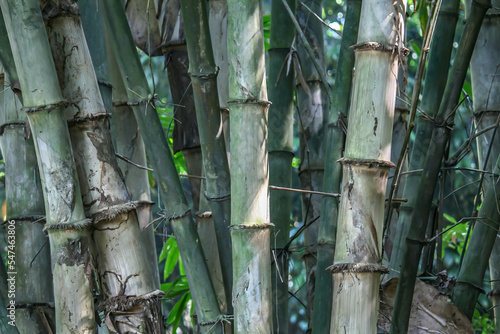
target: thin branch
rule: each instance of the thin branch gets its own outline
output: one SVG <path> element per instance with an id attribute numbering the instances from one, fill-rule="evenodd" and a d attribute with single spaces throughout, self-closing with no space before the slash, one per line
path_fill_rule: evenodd
<path id="1" fill-rule="evenodd" d="M 334 29 L 321 18 L 311 9 L 302 1 L 299 1 L 299 3 L 303 6 L 312 14 L 317 18 L 319 22 L 320 22 L 331 30 L 333 31 L 341 37 L 342 37 L 342 33 Z"/>
<path id="2" fill-rule="evenodd" d="M 299 189 L 284 187 L 270 185 L 269 188 L 269 189 L 278 190 L 282 190 L 294 192 L 303 193 L 320 195 L 324 196 L 335 197 L 340 197 L 340 194 L 338 193 L 330 193 L 318 191 L 314 191 L 308 190 Z"/>
<path id="3" fill-rule="evenodd" d="M 308 53 L 314 65 L 329 96 L 330 104 L 332 101 L 332 91 L 324 72 L 321 68 L 306 37 L 299 24 L 294 14 L 285 0 L 281 0 L 290 17 L 304 45 L 304 46 Z"/>

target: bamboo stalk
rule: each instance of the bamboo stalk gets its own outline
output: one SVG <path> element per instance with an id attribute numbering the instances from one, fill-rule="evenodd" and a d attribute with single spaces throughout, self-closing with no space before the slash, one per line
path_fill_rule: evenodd
<path id="1" fill-rule="evenodd" d="M 431 43 L 426 80 L 422 95 L 421 109 L 431 118 L 437 114 L 445 87 L 450 61 L 456 24 L 458 17 L 459 0 L 443 0 L 436 24 L 434 36 Z M 406 247 L 406 239 L 416 199 L 420 195 L 415 190 L 420 181 L 420 176 L 416 174 L 408 174 L 402 197 L 407 198 L 408 202 L 400 206 L 399 215 L 389 268 L 389 277 L 399 276 Z M 410 119 L 409 131 L 415 126 L 415 140 L 409 157 L 409 170 L 416 170 L 423 167 L 427 151 L 429 147 L 432 130 L 432 123 L 423 119 L 421 114 L 414 125 L 415 119 Z"/>
<path id="2" fill-rule="evenodd" d="M 270 249 L 270 228 L 268 212 L 268 157 L 266 144 L 267 138 L 267 114 L 269 102 L 267 102 L 263 30 L 261 1 L 257 0 L 228 0 L 228 7 L 229 105 L 230 109 L 231 147 L 231 231 L 233 254 L 233 291 L 234 327 L 235 333 L 272 333 L 272 319 Z"/>
<path id="3" fill-rule="evenodd" d="M 230 138 L 228 98 L 229 72 L 227 49 L 227 24 L 228 20 L 227 15 L 227 0 L 212 0 L 208 2 L 209 10 L 209 17 L 210 35 L 212 40 L 215 62 L 219 69 L 219 72 L 217 78 L 217 83 L 219 98 L 220 109 L 221 108 L 223 128 L 226 144 L 226 149 L 228 153 L 228 161 L 230 165 Z"/>
<path id="4" fill-rule="evenodd" d="M 403 42 L 405 1 L 386 1 L 377 3 L 369 2 L 362 2 L 358 40 L 358 44 L 354 45 L 356 75 L 354 80 L 345 152 L 342 160 L 343 170 L 343 179 L 334 264 L 330 269 L 333 274 L 333 303 L 330 332 L 339 333 L 376 333 L 378 302 L 362 303 L 363 300 L 378 301 L 380 275 L 387 270 L 382 264 L 382 235 L 386 186 L 389 168 L 395 166 L 390 161 L 391 138 L 397 85 L 397 75 L 398 63 L 405 54 Z M 377 18 L 393 17 L 382 25 Z"/>
<path id="5" fill-rule="evenodd" d="M 95 333 L 95 325 L 92 289 L 93 281 L 91 258 L 92 243 L 90 234 L 87 228 L 90 222 L 85 217 L 68 131 L 62 108 L 64 102 L 60 89 L 38 2 L 30 0 L 23 1 L 4 1 L 0 3 L 10 40 L 23 95 L 24 105 L 32 131 L 44 193 L 47 223 L 46 228 L 49 234 L 52 262 L 53 284 L 57 287 L 54 291 L 57 333 L 69 332 L 82 333 Z"/>
<path id="6" fill-rule="evenodd" d="M 307 41 L 299 40 L 297 48 L 297 53 L 301 66 L 301 71 L 297 73 L 298 80 L 296 85 L 297 103 L 297 110 L 299 122 L 299 146 L 301 163 L 299 167 L 299 176 L 302 188 L 315 191 L 322 190 L 325 161 L 325 141 L 324 134 L 328 117 L 329 104 L 328 93 L 321 81 L 326 72 L 324 50 L 323 25 L 311 13 L 302 6 L 297 9 L 297 15 L 303 26 L 299 34 L 303 34 Z M 309 328 L 313 317 L 318 235 L 318 223 L 307 228 L 304 232 L 305 251 L 303 257 L 306 269 L 307 289 L 307 303 L 306 314 Z M 303 195 L 302 202 L 303 221 L 307 221 L 311 218 L 319 216 L 321 207 L 321 197 Z M 320 15 L 322 11 L 322 1 L 309 0 L 305 2 L 312 11 Z"/>
<path id="7" fill-rule="evenodd" d="M 269 98 L 273 104 L 269 107 L 268 122 L 269 182 L 279 187 L 290 188 L 292 183 L 293 136 L 293 114 L 294 74 L 293 67 L 287 68 L 292 56 L 291 47 L 295 34 L 290 17 L 286 11 L 281 0 L 274 0 L 271 4 L 271 29 L 269 55 L 269 83 L 268 90 Z M 289 254 L 283 250 L 289 238 L 290 228 L 291 192 L 270 192 L 270 219 L 274 226 L 271 239 L 271 249 L 274 254 L 275 265 L 272 265 L 273 300 L 273 333 L 288 333 L 288 268 Z M 288 0 L 288 4 L 295 13 L 296 0 Z"/>
<path id="8" fill-rule="evenodd" d="M 132 201 L 116 160 L 110 134 L 108 117 L 100 93 L 89 51 L 86 45 L 80 18 L 75 3 L 70 1 L 70 8 L 45 7 L 48 12 L 56 12 L 64 10 L 66 15 L 47 16 L 47 29 L 63 95 L 70 103 L 65 107 L 80 183 L 84 207 L 88 216 L 92 219 L 95 227 L 92 233 L 98 253 L 97 262 L 102 288 L 101 293 L 105 300 L 99 300 L 99 311 L 104 311 L 109 331 L 142 333 L 162 331 L 163 327 L 160 298 L 163 294 L 160 289 L 154 247 L 143 247 L 151 244 L 153 237 L 151 228 L 148 235 L 141 233 L 136 209 L 140 204 Z"/>
<path id="9" fill-rule="evenodd" d="M 231 221 L 231 178 L 227 159 L 224 136 L 222 129 L 221 115 L 217 89 L 217 76 L 218 72 L 213 55 L 208 18 L 208 13 L 205 2 L 197 0 L 181 0 L 182 12 L 194 18 L 185 24 L 185 29 L 190 65 L 189 70 L 193 87 L 197 118 L 199 123 L 199 133 L 206 179 L 206 188 L 205 195 L 210 204 L 215 227 L 226 298 L 227 310 L 228 314 L 232 314 L 232 283 L 233 285 L 231 238 L 229 228 Z"/>
<path id="10" fill-rule="evenodd" d="M 50 270 L 50 248 L 46 237 L 43 232 L 45 221 L 45 214 L 42 189 L 38 172 L 34 143 L 32 138 L 27 138 L 26 115 L 21 112 L 21 104 L 11 89 L 0 94 L 4 104 L 0 106 L 0 143 L 2 150 L 2 155 L 5 161 L 7 220 L 15 223 L 15 268 L 16 276 L 15 290 L 16 314 L 15 324 L 21 333 L 50 333 L 56 327 L 46 328 L 39 313 L 35 311 L 35 307 L 29 305 L 37 305 L 53 326 L 55 321 L 52 276 Z"/>
<path id="11" fill-rule="evenodd" d="M 500 148 L 500 136 L 496 130 L 477 137 L 479 161 L 484 170 L 493 171 L 494 175 L 485 175 L 483 186 L 483 194 L 486 193 L 473 231 L 471 235 L 468 247 L 457 280 L 458 284 L 455 289 L 453 301 L 471 320 L 478 296 L 482 291 L 484 274 L 489 260 L 492 290 L 491 296 L 499 293 L 495 290 L 499 276 L 495 256 L 499 255 L 492 253 L 497 243 L 497 233 L 500 220 L 500 215 L 496 206 L 498 202 L 493 195 L 489 193 L 490 189 L 498 190 L 498 162 L 494 164 L 494 159 L 499 156 Z M 500 81 L 497 77 L 499 70 L 498 61 L 490 55 L 500 53 L 500 40 L 497 32 L 500 22 L 498 14 L 499 10 L 490 9 L 487 13 L 481 28 L 471 61 L 471 73 L 473 96 L 474 119 L 479 131 L 496 124 L 500 113 L 500 98 L 494 92 L 500 88 Z M 480 219 L 488 217 L 487 222 Z"/>
<path id="12" fill-rule="evenodd" d="M 137 54 L 135 48 L 122 5 L 118 0 L 106 1 L 102 8 L 105 20 L 105 25 L 122 75 L 129 99 L 138 101 L 134 107 L 134 112 L 142 134 L 150 162 L 155 171 L 155 175 L 163 201 L 176 237 L 185 267 L 187 276 L 194 302 L 198 320 L 202 333 L 209 332 L 222 333 L 221 314 L 218 307 L 217 298 L 213 289 L 194 221 L 190 209 L 183 192 L 164 132 L 151 99 L 148 85 Z"/>
<path id="13" fill-rule="evenodd" d="M 361 1 L 355 0 L 346 1 L 347 6 L 344 26 L 336 74 L 336 81 L 333 93 L 333 103 L 330 109 L 328 125 L 326 135 L 325 172 L 323 183 L 323 191 L 330 193 L 340 193 L 342 165 L 337 162 L 342 156 L 345 139 L 345 135 L 340 121 L 348 116 L 350 92 L 351 94 L 352 75 L 355 58 L 350 46 L 356 44 L 361 8 Z M 337 226 L 339 199 L 324 196 L 321 203 L 321 214 L 319 224 L 317 253 L 316 286 L 317 291 L 322 291 L 315 296 L 314 305 L 315 310 L 312 323 L 312 334 L 330 332 L 330 318 L 332 311 L 332 298 L 333 290 L 332 274 L 326 270 L 334 261 L 335 242 Z"/>
<path id="14" fill-rule="evenodd" d="M 407 249 L 403 258 L 400 277 L 392 316 L 391 333 L 399 333 L 407 331 L 415 282 L 418 268 L 418 261 L 420 257 L 428 219 L 434 191 L 438 177 L 438 173 L 444 153 L 445 146 L 448 140 L 451 131 L 448 125 L 453 122 L 454 115 L 473 50 L 485 14 L 492 2 L 488 0 L 484 0 L 473 3 L 457 52 L 438 113 L 433 121 L 434 127 L 432 132 L 431 143 L 427 155 L 424 169 L 417 192 L 419 196 L 416 200 L 413 214 L 407 236 Z"/>

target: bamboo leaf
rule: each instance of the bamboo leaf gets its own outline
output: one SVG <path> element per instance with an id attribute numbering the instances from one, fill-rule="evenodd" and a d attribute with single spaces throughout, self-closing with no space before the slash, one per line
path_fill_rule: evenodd
<path id="1" fill-rule="evenodd" d="M 164 280 L 166 280 L 169 275 L 170 275 L 178 261 L 179 257 L 179 250 L 175 238 L 169 238 L 165 244 L 168 254 L 166 260 L 164 271 Z"/>
<path id="2" fill-rule="evenodd" d="M 184 294 L 174 306 L 170 312 L 166 322 L 169 324 L 173 324 L 173 327 L 172 332 L 176 332 L 182 317 L 182 314 L 188 303 L 191 298 L 191 294 L 192 293 L 188 292 Z"/>

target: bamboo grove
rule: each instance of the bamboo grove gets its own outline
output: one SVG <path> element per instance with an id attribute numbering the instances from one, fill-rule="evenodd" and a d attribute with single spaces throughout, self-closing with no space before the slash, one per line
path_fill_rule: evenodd
<path id="1" fill-rule="evenodd" d="M 499 314 L 500 135 L 496 132 L 500 121 L 500 0 L 336 0 L 0 0 L 0 146 L 4 164 L 0 280 L 0 333 L 316 333 L 500 333 Z"/>

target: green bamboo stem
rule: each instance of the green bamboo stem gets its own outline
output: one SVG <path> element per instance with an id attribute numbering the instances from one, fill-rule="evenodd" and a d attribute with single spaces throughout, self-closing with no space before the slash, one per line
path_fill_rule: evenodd
<path id="1" fill-rule="evenodd" d="M 30 0 L 24 1 L 5 1 L 0 3 L 6 25 L 23 94 L 24 104 L 34 139 L 44 194 L 47 225 L 51 249 L 53 279 L 55 304 L 57 333 L 71 332 L 80 333 L 95 333 L 94 307 L 92 291 L 93 277 L 87 268 L 92 268 L 91 259 L 91 237 L 86 227 L 90 225 L 85 215 L 67 127 L 62 108 L 64 100 L 60 89 L 38 2 Z"/>
<path id="2" fill-rule="evenodd" d="M 344 26 L 336 74 L 336 81 L 333 93 L 333 103 L 330 109 L 326 137 L 325 170 L 323 184 L 323 191 L 331 193 L 340 193 L 342 165 L 337 162 L 342 156 L 345 139 L 345 135 L 342 126 L 341 119 L 347 119 L 351 89 L 353 68 L 355 59 L 354 54 L 350 47 L 356 43 L 361 9 L 361 0 L 348 0 Z M 315 285 L 317 290 L 322 292 L 315 295 L 314 304 L 315 311 L 313 315 L 312 328 L 312 334 L 330 332 L 330 318 L 332 311 L 332 296 L 333 290 L 332 274 L 326 270 L 334 261 L 335 242 L 338 216 L 338 198 L 323 196 L 321 204 L 321 211 L 318 235 L 316 280 Z"/>
<path id="3" fill-rule="evenodd" d="M 86 44 L 78 12 L 66 8 L 66 16 L 47 16 L 47 29 L 63 95 L 71 103 L 65 108 L 79 176 L 84 207 L 88 216 L 92 218 L 94 225 L 93 236 L 98 254 L 97 260 L 102 288 L 101 293 L 105 299 L 100 301 L 99 310 L 105 313 L 109 331 L 142 333 L 162 331 L 161 295 L 154 247 L 143 247 L 151 244 L 153 237 L 151 228 L 148 235 L 141 233 L 136 210 L 140 203 L 132 202 L 116 160 L 109 130 L 108 116 L 101 97 L 89 51 Z M 76 9 L 74 2 L 69 3 Z"/>
<path id="4" fill-rule="evenodd" d="M 158 10 L 159 16 L 158 21 L 161 27 L 162 39 L 162 52 L 165 59 L 170 89 L 172 97 L 174 115 L 173 130 L 173 147 L 174 153 L 181 151 L 185 160 L 188 174 L 193 175 L 201 175 L 203 168 L 202 156 L 198 128 L 192 84 L 190 76 L 188 72 L 189 64 L 184 26 L 180 0 L 173 1 L 164 1 Z M 194 211 L 198 211 L 200 199 L 200 190 L 201 182 L 199 179 L 191 178 L 189 180 Z"/>
<path id="5" fill-rule="evenodd" d="M 426 118 L 432 118 L 437 114 L 446 84 L 454 38 L 455 28 L 458 18 L 459 0 L 443 0 L 436 24 L 434 36 L 431 43 L 428 66 L 426 73 L 426 82 L 422 94 L 422 100 L 420 108 L 426 113 L 417 117 L 415 132 L 416 137 L 410 154 L 408 170 L 414 170 L 420 169 L 424 166 L 426 156 L 430 143 L 433 125 Z M 420 193 L 414 191 L 418 187 L 420 180 L 420 175 L 415 173 L 407 176 L 402 198 L 409 200 L 400 204 L 398 222 L 396 226 L 396 234 L 391 255 L 389 269 L 389 277 L 399 276 L 406 247 L 406 238 L 416 200 Z M 409 124 L 411 129 L 415 124 Z"/>
<path id="6" fill-rule="evenodd" d="M 273 185 L 291 188 L 292 182 L 293 136 L 293 121 L 294 75 L 293 66 L 288 73 L 287 64 L 291 53 L 291 47 L 295 34 L 290 17 L 286 11 L 281 0 L 274 0 L 271 4 L 271 29 L 269 55 L 269 82 L 268 91 L 269 97 L 273 104 L 269 108 L 268 123 L 269 181 Z M 274 226 L 271 239 L 271 248 L 274 253 L 275 265 L 272 265 L 273 301 L 273 333 L 288 333 L 288 268 L 289 254 L 284 248 L 289 239 L 291 204 L 291 192 L 275 191 L 270 193 L 270 219 Z M 288 0 L 288 4 L 295 13 L 295 0 Z"/>
<path id="7" fill-rule="evenodd" d="M 484 17 L 491 4 L 490 0 L 486 0 L 473 3 L 457 52 L 438 113 L 433 120 L 434 126 L 432 133 L 431 141 L 417 193 L 418 197 L 415 202 L 414 210 L 407 236 L 407 249 L 403 258 L 400 277 L 392 316 L 391 333 L 399 333 L 407 331 L 414 288 L 418 266 L 418 261 L 420 257 L 425 235 L 426 228 L 434 191 L 436 185 L 445 147 L 451 131 L 450 126 L 453 121 L 454 115 L 473 50 Z"/>
<path id="8" fill-rule="evenodd" d="M 488 263 L 486 259 L 490 259 L 490 271 L 492 286 L 492 295 L 499 293 L 495 289 L 497 285 L 498 273 L 494 254 L 488 255 L 493 251 L 497 236 L 492 230 L 497 230 L 500 222 L 500 215 L 495 207 L 496 203 L 494 195 L 489 193 L 491 188 L 498 192 L 498 177 L 493 169 L 499 165 L 494 163 L 494 157 L 499 157 L 500 147 L 500 136 L 492 130 L 477 138 L 480 167 L 488 171 L 494 171 L 494 175 L 486 175 L 483 184 L 483 192 L 485 194 L 479 215 L 479 219 L 475 224 L 457 281 L 458 285 L 455 289 L 453 301 L 471 320 L 475 307 L 477 298 L 482 291 L 484 274 Z M 496 76 L 499 70 L 498 63 L 491 55 L 500 52 L 500 41 L 497 32 L 500 22 L 498 15 L 499 10 L 490 9 L 486 15 L 481 28 L 471 61 L 471 73 L 473 96 L 474 119 L 479 131 L 496 123 L 500 114 L 500 99 L 497 94 L 491 94 L 500 87 L 500 81 Z M 485 160 L 491 145 L 490 159 Z M 488 220 L 481 220 L 481 217 L 488 217 Z M 487 203 L 493 199 L 493 203 Z"/>
<path id="9" fill-rule="evenodd" d="M 213 0 L 208 2 L 209 10 L 209 23 L 215 62 L 219 69 L 219 72 L 217 78 L 217 83 L 219 98 L 219 102 L 222 115 L 223 128 L 226 144 L 226 149 L 228 153 L 228 161 L 230 164 L 230 147 L 229 110 L 228 105 L 229 79 L 228 81 L 229 71 L 227 49 L 227 0 Z"/>
<path id="10" fill-rule="evenodd" d="M 16 306 L 16 325 L 21 333 L 48 333 L 55 330 L 54 298 L 51 272 L 46 269 L 51 267 L 48 240 L 43 232 L 45 217 L 43 194 L 37 167 L 34 143 L 32 138 L 26 138 L 26 115 L 21 112 L 21 106 L 12 90 L 7 90 L 1 94 L 3 99 L 3 104 L 0 108 L 0 145 L 2 149 L 2 155 L 5 161 L 7 220 L 15 223 L 15 232 L 16 241 L 15 248 L 16 266 L 15 270 L 9 270 L 16 272 L 15 298 Z M 47 328 L 44 322 L 53 326 Z"/>
<path id="11" fill-rule="evenodd" d="M 461 270 L 457 278 L 457 284 L 454 290 L 453 299 L 453 303 L 471 320 L 473 315 L 478 296 L 483 291 L 482 288 L 484 275 L 497 235 L 500 223 L 500 213 L 498 210 L 498 203 L 500 200 L 500 182 L 494 181 L 488 188 L 478 215 L 477 221 L 469 241 L 468 249 L 464 258 Z M 500 171 L 500 157 L 496 162 L 492 177 L 498 178 Z"/>
<path id="12" fill-rule="evenodd" d="M 187 43 L 190 67 L 189 68 L 195 102 L 197 119 L 199 123 L 199 133 L 203 158 L 203 163 L 206 179 L 206 190 L 204 195 L 210 203 L 217 236 L 217 242 L 224 283 L 228 315 L 232 313 L 232 255 L 229 226 L 231 221 L 231 180 L 227 158 L 224 136 L 222 129 L 221 116 L 217 88 L 217 69 L 213 55 L 208 22 L 208 13 L 205 2 L 197 0 L 181 0 L 182 11 L 185 15 L 189 15 L 192 19 L 184 25 Z"/>
<path id="13" fill-rule="evenodd" d="M 228 0 L 229 104 L 230 108 L 231 148 L 231 231 L 233 254 L 233 291 L 234 327 L 235 333 L 271 333 L 273 328 L 271 294 L 272 286 L 271 281 L 270 228 L 268 212 L 268 157 L 266 144 L 267 138 L 267 116 L 268 106 L 266 84 L 264 48 L 261 4 L 259 0 Z"/>
<path id="14" fill-rule="evenodd" d="M 323 26 L 303 5 L 297 8 L 297 16 L 304 25 L 301 32 L 307 39 L 307 44 L 300 39 L 297 48 L 297 52 L 300 62 L 302 71 L 296 75 L 303 78 L 298 80 L 296 88 L 299 124 L 300 154 L 301 163 L 299 167 L 299 176 L 302 189 L 321 191 L 322 187 L 325 162 L 324 147 L 325 141 L 324 136 L 325 126 L 328 118 L 329 102 L 328 93 L 322 83 L 322 78 L 326 73 L 324 55 Z M 304 232 L 304 238 L 305 250 L 303 258 L 305 263 L 307 279 L 307 306 L 306 313 L 310 328 L 313 315 L 316 267 L 318 232 L 318 223 L 308 227 Z M 308 221 L 320 215 L 321 203 L 321 197 L 313 195 L 302 195 L 302 209 L 304 221 Z M 321 15 L 322 9 L 322 1 L 310 0 L 303 2 L 316 14 Z"/>
<path id="15" fill-rule="evenodd" d="M 83 1 L 79 3 L 80 13 L 82 25 L 94 68 L 94 70 L 103 102 L 105 107 L 108 112 L 112 112 L 112 87 L 110 82 L 108 66 L 107 52 L 105 39 L 103 35 L 104 25 L 101 14 L 99 11 L 100 0 L 94 1 Z"/>
<path id="16" fill-rule="evenodd" d="M 17 73 L 15 69 L 15 65 L 13 56 L 9 41 L 4 19 L 0 12 L 0 44 L 2 47 L 0 54 L 0 62 L 3 66 L 2 72 L 5 72 L 5 75 L 10 79 L 4 84 L 10 86 L 14 90 L 19 91 L 19 79 Z"/>
<path id="17" fill-rule="evenodd" d="M 218 244 L 212 241 L 217 240 L 217 238 L 211 208 L 209 203 L 205 196 L 200 197 L 199 210 L 196 214 L 197 220 L 197 226 L 198 234 L 202 236 L 201 241 L 206 258 L 207 265 L 209 269 L 213 285 L 216 292 L 221 311 L 227 309 L 225 292 L 221 266 L 219 258 Z M 231 322 L 225 322 L 226 331 L 230 331 L 231 326 Z M 204 179 L 202 180 L 201 187 L 201 191 L 204 192 L 206 188 Z"/>
<path id="18" fill-rule="evenodd" d="M 202 332 L 222 333 L 221 317 L 215 293 L 213 289 L 194 221 L 191 214 L 191 210 L 184 195 L 163 129 L 159 120 L 150 95 L 148 84 L 135 48 L 122 5 L 118 0 L 106 1 L 102 8 L 105 20 L 105 26 L 123 78 L 129 100 L 136 101 L 134 112 L 141 131 L 151 165 L 155 171 L 155 175 L 167 214 L 174 231 L 185 267 L 188 280 L 195 305 L 197 316 Z"/>
<path id="19" fill-rule="evenodd" d="M 397 75 L 398 63 L 404 55 L 403 37 L 404 33 L 404 18 L 406 3 L 402 1 L 386 1 L 381 3 L 363 2 L 361 8 L 358 42 L 354 47 L 356 75 L 354 81 L 344 157 L 341 161 L 343 166 L 343 180 L 334 263 L 330 269 L 333 274 L 333 302 L 330 333 L 376 333 L 378 302 L 363 303 L 364 300 L 378 301 L 380 275 L 387 270 L 382 265 L 382 235 L 386 186 L 389 168 L 395 166 L 390 161 L 391 140 L 397 84 Z M 377 17 L 394 17 L 382 25 Z"/>
<path id="20" fill-rule="evenodd" d="M 6 267 L 3 263 L 0 266 L 0 332 L 8 334 L 18 334 L 19 332 L 14 321 L 11 319 L 15 314 L 15 304 L 11 305 L 11 299 L 9 299 L 8 279 L 9 277 L 7 273 Z M 4 80 L 5 76 L 3 68 L 0 62 L 0 87 L 4 88 L 6 84 Z M 4 93 L 0 94 L 0 113 L 4 114 L 4 102 L 6 94 Z M 6 229 L 0 232 L 0 238 L 7 240 L 6 235 Z M 5 26 L 3 22 L 3 18 L 0 14 L 0 25 L 3 25 L 3 30 L 6 34 Z M 5 40 L 1 42 L 0 46 L 5 46 Z M 0 140 L 1 145 L 2 140 Z"/>

